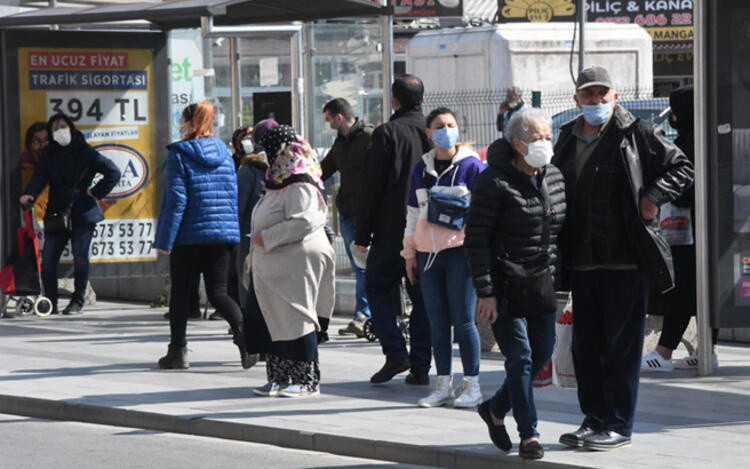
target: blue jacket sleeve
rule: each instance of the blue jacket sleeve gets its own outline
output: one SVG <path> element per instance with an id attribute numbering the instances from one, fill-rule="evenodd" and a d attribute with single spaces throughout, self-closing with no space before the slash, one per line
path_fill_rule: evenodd
<path id="1" fill-rule="evenodd" d="M 167 160 L 166 186 L 163 197 L 157 227 L 154 245 L 157 249 L 161 249 L 167 251 L 171 251 L 180 228 L 187 201 L 186 180 L 186 175 L 185 170 L 179 157 L 175 150 L 171 150 Z"/>
<path id="2" fill-rule="evenodd" d="M 468 189 L 473 190 L 475 182 L 477 177 L 486 167 L 485 163 L 479 160 L 477 160 L 468 168 L 465 182 Z"/>

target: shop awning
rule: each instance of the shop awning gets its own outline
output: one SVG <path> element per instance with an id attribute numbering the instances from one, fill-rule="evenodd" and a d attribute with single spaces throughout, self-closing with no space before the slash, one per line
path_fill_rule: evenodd
<path id="1" fill-rule="evenodd" d="M 56 24 L 78 24 L 144 20 L 155 24 L 164 29 L 170 29 L 184 27 L 200 27 L 200 17 L 212 16 L 216 25 L 275 23 L 349 17 L 369 17 L 392 13 L 392 7 L 380 7 L 378 0 L 179 0 L 167 2 L 145 2 L 74 8 L 68 7 L 46 8 L 0 17 L 0 27 L 21 26 L 38 26 Z"/>

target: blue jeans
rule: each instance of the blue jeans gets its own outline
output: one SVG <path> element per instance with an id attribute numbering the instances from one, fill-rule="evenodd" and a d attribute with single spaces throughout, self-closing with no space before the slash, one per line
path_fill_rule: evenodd
<path id="1" fill-rule="evenodd" d="M 506 380 L 491 400 L 492 414 L 498 418 L 503 418 L 512 407 L 520 438 L 524 439 L 540 436 L 536 430 L 537 418 L 533 395 L 532 380 L 550 360 L 555 342 L 555 313 L 529 318 L 515 318 L 508 316 L 507 312 L 498 311 L 501 315 L 493 325 L 493 332 L 501 351 L 505 357 Z"/>
<path id="2" fill-rule="evenodd" d="M 418 253 L 419 281 L 430 325 L 432 344 L 432 349 L 438 376 L 450 375 L 453 349 L 451 327 L 457 336 L 462 363 L 464 376 L 475 376 L 479 374 L 480 352 L 480 340 L 475 321 L 476 295 L 472 282 L 466 258 L 462 246 L 439 252 L 433 264 L 426 272 L 424 268 L 429 254 Z"/>
<path id="3" fill-rule="evenodd" d="M 400 257 L 401 238 L 392 240 L 377 240 L 372 244 L 368 256 L 366 272 L 366 288 L 376 334 L 387 359 L 401 361 L 410 360 L 412 372 L 421 375 L 429 372 L 431 362 L 430 329 L 419 285 L 413 287 L 407 282 L 407 292 L 412 301 L 412 310 L 409 322 L 410 352 L 407 352 L 405 339 L 397 324 L 397 318 L 400 312 L 400 283 L 405 274 L 404 260 Z"/>
<path id="4" fill-rule="evenodd" d="M 72 232 L 62 231 L 51 233 L 45 233 L 45 240 L 42 252 L 42 279 L 45 296 L 51 300 L 52 304 L 56 308 L 58 300 L 57 282 L 58 276 L 57 270 L 60 258 L 69 239 L 72 239 L 72 251 L 74 262 L 74 291 L 71 301 L 83 305 L 89 276 L 89 249 L 94 234 L 95 224 L 84 224 L 74 224 Z"/>
<path id="5" fill-rule="evenodd" d="M 354 263 L 350 248 L 350 245 L 354 239 L 355 227 L 355 218 L 347 219 L 340 216 L 339 221 L 340 232 L 344 240 L 346 252 L 349 258 L 352 269 L 356 277 L 356 312 L 360 312 L 369 318 L 371 316 L 366 293 L 366 285 L 365 270 L 357 267 Z"/>

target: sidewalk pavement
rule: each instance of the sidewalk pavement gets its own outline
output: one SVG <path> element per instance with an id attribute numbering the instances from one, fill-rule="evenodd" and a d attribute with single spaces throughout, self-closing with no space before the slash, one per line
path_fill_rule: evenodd
<path id="1" fill-rule="evenodd" d="M 263 363 L 244 371 L 224 321 L 191 320 L 188 327 L 191 368 L 186 371 L 157 371 L 156 360 L 167 351 L 168 325 L 161 317 L 165 310 L 140 305 L 100 302 L 80 316 L 40 318 L 30 316 L 0 321 L 0 413 L 80 421 L 250 441 L 387 461 L 456 468 L 509 467 L 705 468 L 744 467 L 750 457 L 750 347 L 721 345 L 718 351 L 721 365 L 715 376 L 698 379 L 692 371 L 678 371 L 642 378 L 633 447 L 606 454 L 567 449 L 556 441 L 561 433 L 575 429 L 581 421 L 575 391 L 546 388 L 536 390 L 541 439 L 547 450 L 546 458 L 536 463 L 524 462 L 516 455 L 518 436 L 511 432 L 516 447 L 506 456 L 491 445 L 485 427 L 474 411 L 447 408 L 421 409 L 414 404 L 430 389 L 404 385 L 403 374 L 387 384 L 373 387 L 368 379 L 384 362 L 378 345 L 358 339 L 336 337 L 337 330 L 348 318 L 334 318 L 330 328 L 332 342 L 321 346 L 322 396 L 309 399 L 262 398 L 251 395 L 251 388 L 266 383 Z M 481 382 L 485 397 L 490 397 L 504 378 L 503 361 L 488 354 L 482 361 Z M 461 372 L 457 349 L 453 369 Z M 516 428 L 511 416 L 506 419 L 509 429 Z"/>

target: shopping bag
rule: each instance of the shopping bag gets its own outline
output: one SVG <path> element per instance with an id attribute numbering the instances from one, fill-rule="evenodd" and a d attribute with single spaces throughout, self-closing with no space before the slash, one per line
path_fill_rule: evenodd
<path id="1" fill-rule="evenodd" d="M 666 203 L 660 207 L 660 216 L 659 225 L 661 233 L 669 244 L 673 246 L 690 245 L 694 245 L 693 228 L 693 222 L 690 208 L 686 207 L 680 207 L 670 203 Z"/>
<path id="2" fill-rule="evenodd" d="M 573 360 L 572 350 L 573 328 L 573 313 L 572 294 L 569 294 L 569 298 L 562 313 L 555 323 L 556 340 L 552 357 L 552 381 L 555 386 L 562 388 L 575 388 L 577 385 Z"/>

